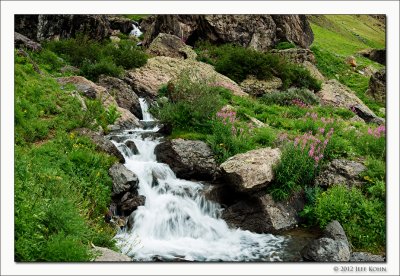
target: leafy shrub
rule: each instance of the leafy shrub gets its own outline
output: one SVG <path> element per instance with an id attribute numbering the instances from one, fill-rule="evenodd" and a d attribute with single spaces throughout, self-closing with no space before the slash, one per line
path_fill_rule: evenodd
<path id="1" fill-rule="evenodd" d="M 252 139 L 254 142 L 264 147 L 271 147 L 273 146 L 276 139 L 276 131 L 271 128 L 270 128 L 264 127 L 266 128 L 260 128 L 256 129 L 252 132 L 254 132 Z"/>
<path id="2" fill-rule="evenodd" d="M 386 160 L 386 142 L 385 127 L 386 126 L 382 125 L 375 128 L 369 127 L 367 132 L 361 135 L 357 135 L 354 139 L 354 143 L 357 151 L 360 155 L 366 156 L 370 156 L 376 159 Z"/>
<path id="3" fill-rule="evenodd" d="M 222 106 L 222 99 L 218 92 L 220 88 L 212 86 L 210 81 L 204 80 L 198 74 L 198 72 L 189 70 L 182 73 L 174 84 L 171 83 L 168 87 L 166 91 L 169 101 L 165 103 L 159 103 L 159 106 L 152 109 L 153 114 L 162 121 L 170 123 L 174 127 L 187 130 L 194 130 L 205 133 L 209 133 L 211 130 L 211 120 L 216 113 Z"/>
<path id="4" fill-rule="evenodd" d="M 108 44 L 105 49 L 105 55 L 110 56 L 117 66 L 121 66 L 125 69 L 129 69 L 136 68 L 140 67 L 146 64 L 147 60 L 147 55 L 141 50 L 136 46 L 135 42 L 128 40 L 122 40 L 116 45 L 112 44 Z"/>
<path id="5" fill-rule="evenodd" d="M 320 195 L 316 201 L 315 212 L 318 223 L 321 228 L 324 228 L 327 224 L 333 220 L 338 220 L 341 224 L 354 248 L 358 251 L 366 250 L 372 252 L 379 252 L 385 244 L 386 235 L 385 224 L 385 205 L 383 201 L 372 199 L 368 199 L 356 188 L 349 189 L 341 185 L 336 185 Z"/>
<path id="6" fill-rule="evenodd" d="M 280 42 L 273 47 L 276 49 L 281 50 L 293 48 L 297 48 L 296 47 L 293 43 L 285 41 L 281 42 Z"/>
<path id="7" fill-rule="evenodd" d="M 108 124 L 113 124 L 121 115 L 120 111 L 119 113 L 116 106 L 115 105 L 111 105 L 106 111 L 107 119 Z"/>
<path id="8" fill-rule="evenodd" d="M 80 70 L 81 75 L 93 81 L 97 81 L 100 75 L 102 75 L 102 74 L 114 77 L 118 77 L 122 75 L 123 71 L 122 67 L 118 66 L 110 59 L 103 59 L 98 62 L 96 62 L 92 63 L 88 61 L 84 61 Z"/>
<path id="9" fill-rule="evenodd" d="M 293 100 L 300 100 L 304 103 L 308 105 L 318 105 L 319 101 L 318 97 L 312 92 L 306 89 L 288 89 L 288 90 L 280 92 L 266 93 L 259 99 L 264 103 L 269 105 L 274 104 L 285 106 L 290 105 L 294 105 Z"/>

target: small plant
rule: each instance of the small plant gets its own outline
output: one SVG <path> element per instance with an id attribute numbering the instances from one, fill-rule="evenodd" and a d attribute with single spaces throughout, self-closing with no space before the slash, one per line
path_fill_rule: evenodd
<path id="1" fill-rule="evenodd" d="M 293 43 L 285 41 L 281 42 L 278 42 L 280 43 L 276 44 L 274 48 L 280 50 L 295 48 L 297 47 L 293 44 Z"/>
<path id="2" fill-rule="evenodd" d="M 319 101 L 318 97 L 312 92 L 306 89 L 288 89 L 288 90 L 280 92 L 267 93 L 262 96 L 260 100 L 266 104 L 275 104 L 285 106 L 295 105 L 302 108 L 306 108 L 312 105 L 318 105 Z"/>
<path id="3" fill-rule="evenodd" d="M 107 120 L 108 124 L 113 124 L 121 115 L 120 111 L 119 113 L 116 106 L 114 105 L 110 105 L 106 112 L 107 116 Z"/>

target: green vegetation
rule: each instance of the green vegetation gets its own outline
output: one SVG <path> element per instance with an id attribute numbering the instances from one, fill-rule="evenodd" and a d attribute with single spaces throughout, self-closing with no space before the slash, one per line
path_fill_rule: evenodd
<path id="1" fill-rule="evenodd" d="M 80 68 L 80 74 L 91 80 L 96 81 L 101 74 L 103 74 L 115 77 L 119 76 L 123 73 L 123 69 L 130 69 L 143 66 L 147 61 L 147 56 L 140 48 L 136 47 L 135 42 L 128 39 L 122 40 L 118 43 L 114 43 L 109 40 L 101 42 L 91 40 L 84 36 L 77 36 L 77 37 L 64 40 L 47 42 L 45 46 L 48 50 L 53 52 L 61 57 L 66 61 L 72 65 Z"/>
<path id="2" fill-rule="evenodd" d="M 139 22 L 139 21 L 144 19 L 148 17 L 150 15 L 140 14 L 128 14 L 130 15 L 125 15 L 123 16 L 129 19 Z"/>
<path id="3" fill-rule="evenodd" d="M 251 75 L 261 80 L 269 79 L 273 76 L 279 77 L 283 83 L 282 88 L 285 89 L 292 86 L 318 91 L 321 89 L 321 83 L 310 75 L 309 71 L 298 65 L 287 62 L 281 57 L 272 54 L 259 52 L 254 50 L 230 44 L 226 44 L 219 46 L 212 45 L 209 43 L 202 42 L 197 44 L 195 49 L 198 54 L 198 60 L 209 63 L 215 66 L 216 71 L 227 76 L 233 80 L 239 83 Z"/>
<path id="4" fill-rule="evenodd" d="M 268 93 L 264 94 L 261 99 L 262 102 L 268 105 L 275 104 L 285 106 L 296 104 L 304 107 L 308 105 L 319 105 L 319 98 L 312 92 L 306 89 L 290 89 L 282 92 Z"/>
<path id="5" fill-rule="evenodd" d="M 280 42 L 276 45 L 275 46 L 274 48 L 278 50 L 282 50 L 287 49 L 296 48 L 296 47 L 293 43 L 285 41 L 284 42 Z"/>
<path id="6" fill-rule="evenodd" d="M 100 246 L 114 247 L 112 239 L 115 230 L 105 223 L 103 217 L 110 200 L 112 182 L 107 170 L 117 159 L 98 152 L 88 139 L 75 136 L 73 129 L 80 127 L 96 129 L 101 125 L 105 130 L 107 125 L 114 122 L 119 115 L 114 106 L 106 110 L 99 101 L 86 99 L 87 112 L 83 110 L 78 99 L 72 96 L 73 87 L 68 85 L 62 88 L 50 74 L 59 75 L 58 69 L 67 64 L 48 48 L 38 53 L 27 52 L 43 73 L 39 74 L 35 71 L 30 60 L 16 53 L 15 60 L 15 231 L 15 261 L 86 261 L 91 259 L 90 243 Z"/>

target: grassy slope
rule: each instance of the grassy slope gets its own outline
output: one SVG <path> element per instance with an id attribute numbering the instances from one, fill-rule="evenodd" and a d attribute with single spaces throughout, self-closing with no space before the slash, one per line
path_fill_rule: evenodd
<path id="1" fill-rule="evenodd" d="M 15 64 L 15 207 L 15 261 L 86 261 L 90 259 L 90 242 L 100 246 L 113 247 L 113 229 L 104 222 L 103 214 L 110 199 L 112 181 L 108 174 L 108 169 L 116 159 L 95 150 L 95 146 L 87 139 L 77 137 L 71 130 L 77 127 L 88 126 L 87 123 L 99 118 L 100 105 L 94 111 L 95 101 L 87 101 L 89 112 L 83 112 L 77 99 L 70 96 L 72 87 L 61 87 L 51 75 L 60 75 L 55 68 L 60 66 L 55 55 L 45 51 L 38 54 L 30 53 L 42 71 L 42 76 L 34 71 L 31 62 L 24 57 L 16 55 Z"/>
<path id="2" fill-rule="evenodd" d="M 311 48 L 316 56 L 317 62 L 317 66 L 322 73 L 329 78 L 336 78 L 341 82 L 354 90 L 358 97 L 362 100 L 375 112 L 381 116 L 385 116 L 378 111 L 384 105 L 377 103 L 364 94 L 368 87 L 369 78 L 351 70 L 350 66 L 345 64 L 346 57 L 351 56 L 355 56 L 357 63 L 357 70 L 361 69 L 367 66 L 371 66 L 376 69 L 382 68 L 383 66 L 356 53 L 361 50 L 371 48 L 385 48 L 385 28 L 378 20 L 366 15 L 324 15 L 320 16 L 309 16 L 315 38 Z"/>

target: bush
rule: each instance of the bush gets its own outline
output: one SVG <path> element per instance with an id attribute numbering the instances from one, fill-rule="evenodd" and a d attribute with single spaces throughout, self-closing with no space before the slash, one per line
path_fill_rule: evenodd
<path id="1" fill-rule="evenodd" d="M 119 66 L 118 66 L 110 59 L 103 59 L 98 62 L 92 63 L 88 61 L 85 61 L 82 65 L 81 69 L 80 70 L 80 74 L 89 79 L 93 81 L 98 81 L 99 76 L 103 74 L 106 75 L 114 77 L 119 77 L 121 76 L 123 72 L 123 68 Z"/>
<path id="2" fill-rule="evenodd" d="M 216 112 L 223 106 L 222 98 L 218 92 L 222 89 L 220 88 L 211 86 L 211 82 L 207 80 L 202 79 L 196 71 L 190 70 L 182 73 L 176 82 L 169 85 L 165 92 L 170 101 L 166 102 L 159 102 L 159 106 L 152 108 L 151 112 L 159 119 L 164 122 L 170 123 L 174 127 L 187 130 L 192 130 L 204 133 L 210 133 L 211 129 L 211 121 Z"/>
<path id="3" fill-rule="evenodd" d="M 385 245 L 386 236 L 385 219 L 385 205 L 382 201 L 374 199 L 368 199 L 356 188 L 349 189 L 341 185 L 336 185 L 320 195 L 316 201 L 315 212 L 318 223 L 321 228 L 325 228 L 327 224 L 333 220 L 338 220 L 343 227 L 352 245 L 356 251 L 380 252 Z"/>
<path id="4" fill-rule="evenodd" d="M 382 125 L 375 128 L 369 127 L 366 133 L 361 134 L 354 137 L 354 143 L 357 151 L 360 155 L 365 156 L 369 156 L 383 161 L 386 160 L 386 140 L 385 127 L 386 126 Z"/>
<path id="5" fill-rule="evenodd" d="M 146 64 L 147 60 L 147 55 L 141 50 L 136 46 L 135 42 L 128 40 L 121 40 L 119 44 L 117 45 L 112 44 L 108 44 L 105 50 L 105 55 L 110 56 L 117 66 L 121 66 L 125 69 L 129 69 L 136 68 L 140 67 Z"/>
<path id="6" fill-rule="evenodd" d="M 296 48 L 296 47 L 293 43 L 285 41 L 281 42 L 278 43 L 278 44 L 274 46 L 274 49 L 283 50 L 285 49 Z"/>
<path id="7" fill-rule="evenodd" d="M 263 95 L 259 100 L 268 105 L 276 104 L 281 106 L 296 105 L 296 100 L 299 101 L 299 100 L 305 104 L 305 108 L 308 105 L 318 105 L 319 101 L 318 97 L 312 92 L 306 89 L 288 89 L 288 90 L 280 92 L 267 93 Z"/>

